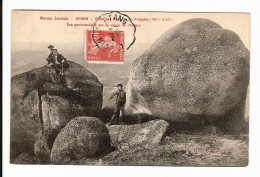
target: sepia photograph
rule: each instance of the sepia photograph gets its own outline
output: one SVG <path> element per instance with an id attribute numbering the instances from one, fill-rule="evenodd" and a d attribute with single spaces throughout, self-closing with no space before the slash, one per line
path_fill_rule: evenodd
<path id="1" fill-rule="evenodd" d="M 250 35 L 251 17 L 250 13 L 189 13 L 129 11 L 77 11 L 11 10 L 11 51 L 10 130 L 10 163 L 26 165 L 75 165 L 98 166 L 136 166 L 231 167 L 247 167 L 249 162 L 249 138 L 250 76 Z"/>

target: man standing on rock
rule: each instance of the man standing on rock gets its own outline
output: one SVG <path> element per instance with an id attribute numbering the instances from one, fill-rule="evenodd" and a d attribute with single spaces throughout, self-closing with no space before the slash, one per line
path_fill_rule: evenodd
<path id="1" fill-rule="evenodd" d="M 121 118 L 122 117 L 124 116 L 124 105 L 126 101 L 126 95 L 123 89 L 123 85 L 122 84 L 118 84 L 117 87 L 118 88 L 118 92 L 117 92 L 111 96 L 111 100 L 114 96 L 117 96 L 116 101 L 116 105 L 115 110 L 112 117 L 110 122 L 107 124 L 110 125 L 116 124 L 116 123 L 118 120 L 120 116 L 120 110 L 122 114 Z"/>

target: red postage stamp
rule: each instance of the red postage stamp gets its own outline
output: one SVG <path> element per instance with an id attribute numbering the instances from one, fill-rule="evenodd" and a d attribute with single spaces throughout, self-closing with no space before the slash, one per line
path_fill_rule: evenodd
<path id="1" fill-rule="evenodd" d="M 86 31 L 86 42 L 85 53 L 86 61 L 88 62 L 95 63 L 99 63 L 120 64 L 124 62 L 124 32 L 122 31 L 96 31 L 90 30 L 92 31 Z"/>

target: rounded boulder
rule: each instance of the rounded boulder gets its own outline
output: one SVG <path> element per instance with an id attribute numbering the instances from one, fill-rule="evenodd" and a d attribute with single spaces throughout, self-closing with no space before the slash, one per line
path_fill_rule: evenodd
<path id="1" fill-rule="evenodd" d="M 51 162 L 55 164 L 66 164 L 73 160 L 78 160 L 84 158 L 100 157 L 101 156 L 110 150 L 111 146 L 110 141 L 110 136 L 108 130 L 103 122 L 97 118 L 93 117 L 76 117 L 69 122 L 66 127 L 61 130 L 54 142 L 51 153 Z"/>
<path id="2" fill-rule="evenodd" d="M 232 126 L 244 119 L 244 111 L 247 89 L 249 81 L 249 61 L 250 53 L 237 34 L 209 20 L 197 18 L 188 20 L 172 28 L 161 36 L 145 53 L 134 61 L 132 65 L 131 72 L 126 92 L 127 100 L 125 108 L 125 112 L 130 115 L 144 114 L 170 121 L 176 121 L 181 122 L 186 121 L 211 121 L 222 120 L 231 122 Z"/>

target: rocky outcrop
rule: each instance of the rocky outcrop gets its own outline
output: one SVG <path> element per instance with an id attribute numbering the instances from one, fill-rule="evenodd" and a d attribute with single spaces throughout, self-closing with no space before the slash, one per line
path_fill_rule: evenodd
<path id="1" fill-rule="evenodd" d="M 11 80 L 11 162 L 20 154 L 24 152 L 34 153 L 34 144 L 37 139 L 42 136 L 43 132 L 48 129 L 53 129 L 57 130 L 65 126 L 67 122 L 75 116 L 79 116 L 83 115 L 100 117 L 102 102 L 103 85 L 100 82 L 95 75 L 82 66 L 72 61 L 68 61 L 70 66 L 66 72 L 65 76 L 57 75 L 53 69 L 47 66 L 40 67 L 24 73 L 14 76 Z"/>
<path id="2" fill-rule="evenodd" d="M 86 115 L 84 107 L 79 104 L 74 103 L 70 100 L 66 98 L 63 98 L 59 96 L 54 96 L 44 95 L 41 97 L 42 103 L 42 109 L 43 127 L 45 131 L 50 129 L 58 131 L 67 125 L 67 124 L 72 118 Z"/>
<path id="3" fill-rule="evenodd" d="M 117 149 L 124 148 L 124 146 L 130 147 L 133 146 L 156 145 L 159 144 L 166 133 L 167 129 L 168 129 L 169 125 L 166 121 L 162 120 L 153 120 L 142 124 L 126 125 L 115 125 L 107 126 L 111 137 L 112 144 L 113 146 L 119 148 Z"/>
<path id="4" fill-rule="evenodd" d="M 50 152 L 55 139 L 61 129 L 65 127 L 70 120 L 76 117 L 80 116 L 84 116 L 86 113 L 85 109 L 81 105 L 74 103 L 70 100 L 71 99 L 59 97 L 61 96 L 42 95 L 41 97 L 42 107 L 41 105 L 42 112 L 43 128 L 43 132 L 36 141 L 34 145 L 34 154 L 40 157 L 45 161 L 49 161 L 50 159 Z"/>
<path id="5" fill-rule="evenodd" d="M 249 52 L 237 34 L 229 30 L 223 28 L 219 25 L 207 19 L 190 19 L 174 27 L 161 36 L 145 53 L 133 62 L 129 81 L 127 87 L 127 100 L 125 108 L 128 115 L 133 115 L 143 114 L 170 121 L 176 121 L 180 122 L 189 121 L 220 121 L 231 125 L 225 130 L 238 129 L 244 129 L 244 114 L 245 102 L 249 78 Z"/>
<path id="6" fill-rule="evenodd" d="M 10 147 L 11 163 L 15 160 L 17 156 L 24 152 L 31 153 L 33 153 L 34 141 L 41 135 L 42 131 L 42 124 L 41 120 L 39 116 L 39 110 L 38 106 L 39 104 L 38 91 L 35 90 L 31 92 L 24 98 L 20 95 L 15 95 L 15 93 L 11 93 L 11 132 L 10 143 L 11 143 Z M 11 90 L 12 89 L 17 86 L 12 86 Z"/>
<path id="7" fill-rule="evenodd" d="M 99 156 L 105 153 L 111 149 L 109 133 L 105 125 L 102 121 L 97 118 L 91 117 L 78 117 L 73 119 L 67 124 L 65 128 L 62 129 L 55 140 L 51 152 L 51 162 L 55 164 L 66 164 L 73 160 L 78 160 L 82 158 L 89 158 Z"/>

